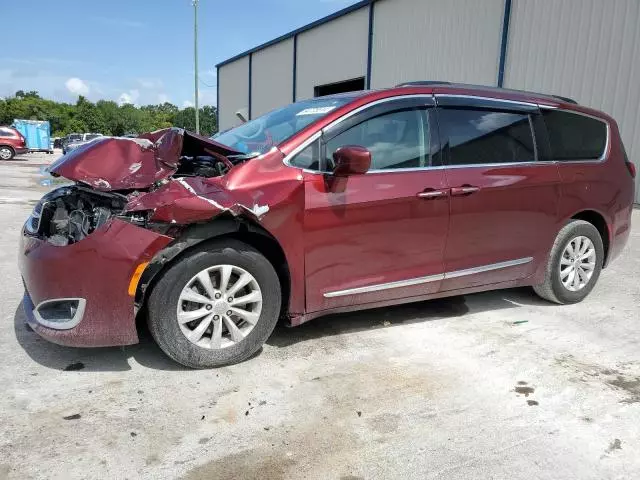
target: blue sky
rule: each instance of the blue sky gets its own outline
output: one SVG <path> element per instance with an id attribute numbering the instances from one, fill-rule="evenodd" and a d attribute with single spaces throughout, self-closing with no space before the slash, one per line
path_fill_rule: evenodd
<path id="1" fill-rule="evenodd" d="M 169 101 L 181 107 L 193 103 L 193 8 L 190 0 L 13 0 L 2 7 L 2 28 L 3 46 L 0 50 L 0 97 L 12 95 L 18 90 L 38 90 L 43 97 L 74 103 L 80 93 L 92 100 L 109 99 L 141 105 Z M 356 2 L 356 0 L 200 0 L 199 25 L 200 99 L 202 103 L 216 105 L 215 64 L 232 56 Z"/>

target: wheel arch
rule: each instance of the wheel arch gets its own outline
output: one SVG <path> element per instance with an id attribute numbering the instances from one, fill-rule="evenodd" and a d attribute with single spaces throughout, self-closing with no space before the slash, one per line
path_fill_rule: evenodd
<path id="1" fill-rule="evenodd" d="M 143 308 L 150 293 L 162 274 L 174 265 L 195 248 L 200 247 L 208 242 L 225 238 L 231 238 L 244 242 L 257 250 L 274 266 L 280 282 L 282 295 L 281 316 L 287 313 L 290 296 L 290 277 L 289 268 L 284 251 L 276 238 L 259 224 L 244 216 L 234 216 L 229 214 L 218 217 L 209 222 L 189 225 L 166 247 L 154 256 L 140 278 L 135 295 L 135 304 L 138 309 Z"/>
<path id="2" fill-rule="evenodd" d="M 610 226 L 603 214 L 595 210 L 587 209 L 576 213 L 569 219 L 574 220 L 583 220 L 593 225 L 599 231 L 603 244 L 604 252 L 603 269 L 608 265 L 611 236 Z"/>

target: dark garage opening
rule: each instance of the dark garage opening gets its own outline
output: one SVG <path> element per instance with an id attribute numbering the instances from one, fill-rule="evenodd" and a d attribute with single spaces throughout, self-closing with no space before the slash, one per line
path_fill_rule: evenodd
<path id="1" fill-rule="evenodd" d="M 365 90 L 365 78 L 363 77 L 353 79 L 329 84 L 314 86 L 314 96 L 317 97 L 347 92 Z"/>

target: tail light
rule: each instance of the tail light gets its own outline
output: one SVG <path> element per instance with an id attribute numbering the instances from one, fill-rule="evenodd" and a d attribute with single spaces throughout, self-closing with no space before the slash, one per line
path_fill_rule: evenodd
<path id="1" fill-rule="evenodd" d="M 635 179 L 636 175 L 636 168 L 634 164 L 628 158 L 624 144 L 623 145 L 621 141 L 622 150 L 624 155 L 624 160 L 627 168 L 631 176 L 631 177 Z"/>

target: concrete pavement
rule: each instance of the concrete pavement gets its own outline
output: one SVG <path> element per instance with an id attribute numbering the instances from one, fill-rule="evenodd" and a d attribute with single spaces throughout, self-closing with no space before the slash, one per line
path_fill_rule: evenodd
<path id="1" fill-rule="evenodd" d="M 278 328 L 260 354 L 239 365 L 208 371 L 189 371 L 167 359 L 144 331 L 142 343 L 132 347 L 85 350 L 60 347 L 46 342 L 25 327 L 21 301 L 22 287 L 16 264 L 19 230 L 37 199 L 47 190 L 35 158 L 24 163 L 0 164 L 0 265 L 4 276 L 0 305 L 0 350 L 4 359 L 0 368 L 0 478 L 42 478 L 331 479 L 424 478 L 443 479 L 619 479 L 640 477 L 640 263 L 640 211 L 634 211 L 634 228 L 625 254 L 604 271 L 593 293 L 580 305 L 556 306 L 543 302 L 528 289 L 506 290 L 321 318 L 295 329 Z"/>

